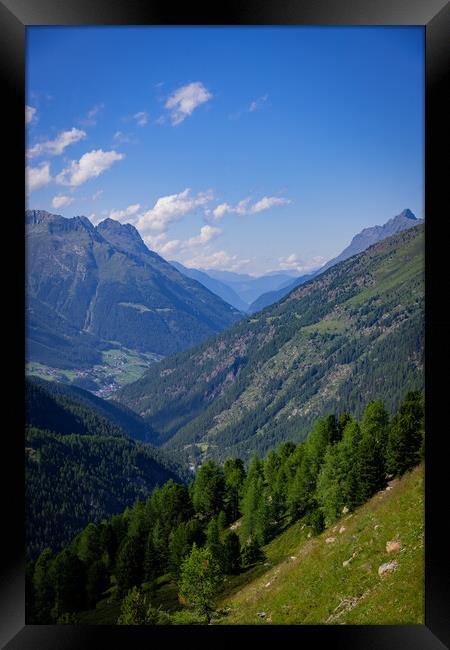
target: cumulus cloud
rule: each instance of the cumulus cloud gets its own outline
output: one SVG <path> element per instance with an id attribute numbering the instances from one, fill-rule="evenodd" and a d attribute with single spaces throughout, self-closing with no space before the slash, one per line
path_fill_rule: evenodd
<path id="1" fill-rule="evenodd" d="M 268 94 L 266 94 L 262 96 L 251 102 L 250 106 L 249 107 L 249 112 L 254 112 L 261 109 L 266 102 L 268 98 Z"/>
<path id="2" fill-rule="evenodd" d="M 108 169 L 116 162 L 123 159 L 125 155 L 114 151 L 104 151 L 100 149 L 94 150 L 84 154 L 79 161 L 71 161 L 68 167 L 67 167 L 56 176 L 56 182 L 59 184 L 74 187 L 79 186 L 91 178 L 95 178 Z"/>
<path id="3" fill-rule="evenodd" d="M 175 126 L 179 124 L 192 114 L 195 108 L 208 101 L 213 97 L 212 93 L 200 82 L 193 82 L 177 89 L 167 100 L 165 106 L 169 111 L 172 125 Z"/>
<path id="4" fill-rule="evenodd" d="M 120 220 L 126 217 L 132 216 L 138 212 L 141 206 L 138 202 L 137 204 L 133 204 L 122 210 L 112 210 L 109 215 L 110 219 Z"/>
<path id="5" fill-rule="evenodd" d="M 169 258 L 175 254 L 191 254 L 196 248 L 205 246 L 218 237 L 223 231 L 219 228 L 208 225 L 204 225 L 200 230 L 199 234 L 186 240 L 175 239 L 162 243 L 166 237 L 165 232 L 156 237 L 146 237 L 145 241 L 149 247 L 156 251 L 167 258 Z"/>
<path id="6" fill-rule="evenodd" d="M 137 224 L 138 229 L 145 233 L 151 231 L 166 230 L 171 224 L 181 220 L 185 215 L 201 206 L 205 205 L 212 200 L 213 196 L 211 191 L 201 192 L 194 196 L 190 195 L 190 188 L 186 188 L 183 192 L 158 198 L 153 208 L 140 215 Z"/>
<path id="7" fill-rule="evenodd" d="M 29 124 L 37 120 L 37 108 L 26 105 L 25 110 L 25 124 Z"/>
<path id="8" fill-rule="evenodd" d="M 54 140 L 49 140 L 42 142 L 36 144 L 28 150 L 27 155 L 30 158 L 45 154 L 52 155 L 59 155 L 63 153 L 65 148 L 85 138 L 86 136 L 86 132 L 79 129 L 73 128 L 69 130 L 60 132 Z"/>
<path id="9" fill-rule="evenodd" d="M 59 194 L 52 198 L 52 206 L 57 209 L 58 209 L 64 206 L 70 205 L 74 200 L 74 198 L 60 194 Z"/>
<path id="10" fill-rule="evenodd" d="M 269 209 L 274 206 L 279 205 L 283 205 L 290 204 L 291 200 L 285 198 L 277 197 L 264 197 L 253 205 L 251 207 L 249 211 L 252 213 L 257 213 Z"/>
<path id="11" fill-rule="evenodd" d="M 27 190 L 29 193 L 42 187 L 49 184 L 52 180 L 50 173 L 50 166 L 48 162 L 42 162 L 39 166 L 35 167 L 27 166 L 26 171 L 26 182 Z"/>
<path id="12" fill-rule="evenodd" d="M 133 118 L 138 126 L 142 127 L 146 125 L 148 121 L 148 116 L 147 112 L 143 111 L 140 111 L 133 115 Z"/>

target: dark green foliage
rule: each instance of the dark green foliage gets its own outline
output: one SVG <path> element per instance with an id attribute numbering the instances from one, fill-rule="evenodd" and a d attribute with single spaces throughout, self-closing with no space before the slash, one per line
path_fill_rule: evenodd
<path id="1" fill-rule="evenodd" d="M 227 530 L 223 539 L 223 569 L 225 574 L 233 574 L 238 572 L 241 567 L 241 553 L 239 536 L 233 531 Z"/>
<path id="2" fill-rule="evenodd" d="M 64 549 L 55 559 L 52 565 L 51 572 L 55 593 L 55 599 L 51 614 L 53 620 L 57 620 L 62 614 L 69 612 L 75 612 L 84 609 L 86 605 L 86 594 L 85 590 L 86 578 L 86 568 L 82 561 L 69 549 Z"/>
<path id="3" fill-rule="evenodd" d="M 236 520 L 239 516 L 239 504 L 242 493 L 243 484 L 246 476 L 243 461 L 239 458 L 235 458 L 231 459 L 227 459 L 224 464 L 225 486 L 225 492 L 224 499 L 228 520 L 232 522 Z"/>
<path id="4" fill-rule="evenodd" d="M 195 511 L 205 518 L 208 519 L 218 514 L 222 508 L 225 489 L 225 476 L 222 468 L 217 465 L 214 461 L 210 460 L 201 466 L 197 474 L 192 487 L 192 499 Z"/>
<path id="5" fill-rule="evenodd" d="M 242 547 L 241 557 L 242 567 L 249 567 L 258 562 L 264 560 L 264 554 L 259 543 L 258 543 L 257 539 L 251 539 Z"/>
<path id="6" fill-rule="evenodd" d="M 51 619 L 51 612 L 54 604 L 55 596 L 55 586 L 51 570 L 54 559 L 54 555 L 50 549 L 44 549 L 34 565 L 34 569 L 32 581 L 34 605 L 31 614 L 31 621 L 37 624 L 42 623 L 48 623 Z"/>
<path id="7" fill-rule="evenodd" d="M 116 563 L 115 572 L 119 594 L 124 595 L 134 586 L 139 585 L 142 581 L 142 570 L 144 562 L 145 550 L 142 537 L 136 534 L 128 536 L 123 543 L 119 551 Z"/>
<path id="8" fill-rule="evenodd" d="M 179 481 L 187 478 L 188 472 L 180 469 L 160 451 L 147 444 L 136 442 L 126 437 L 123 431 L 89 405 L 55 388 L 49 389 L 45 382 L 28 381 L 26 395 L 27 421 L 36 425 L 27 428 L 25 442 L 26 464 L 26 515 L 27 553 L 29 558 L 35 558 L 47 545 L 56 552 L 90 521 L 98 521 L 133 504 L 136 498 L 146 498 L 155 485 L 164 483 L 171 478 Z M 37 425 L 53 427 L 51 431 L 38 428 Z"/>
<path id="9" fill-rule="evenodd" d="M 424 410 L 423 395 L 418 391 L 412 391 L 407 394 L 391 424 L 387 448 L 387 459 L 388 471 L 394 474 L 402 475 L 406 471 L 418 463 L 423 456 L 424 440 Z"/>
<path id="10" fill-rule="evenodd" d="M 140 591 L 137 587 L 133 587 L 122 600 L 121 607 L 121 612 L 116 624 L 120 625 L 145 625 L 170 624 L 170 618 L 152 607 L 148 597 Z"/>

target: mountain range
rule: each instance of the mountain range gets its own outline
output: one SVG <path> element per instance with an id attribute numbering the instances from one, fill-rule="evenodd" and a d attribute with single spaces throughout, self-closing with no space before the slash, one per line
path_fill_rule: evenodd
<path id="1" fill-rule="evenodd" d="M 26 232 L 27 361 L 58 368 L 75 369 L 91 367 L 102 362 L 105 352 L 122 349 L 157 355 L 166 355 L 192 346 L 235 323 L 241 316 L 237 310 L 196 281 L 186 277 L 158 255 L 147 248 L 136 229 L 108 218 L 95 227 L 86 217 L 66 218 L 43 211 L 30 210 L 25 212 Z"/>
<path id="2" fill-rule="evenodd" d="M 404 391 L 423 387 L 424 276 L 424 228 L 421 224 L 383 239 L 362 252 L 333 266 L 293 290 L 280 302 L 242 320 L 226 331 L 190 350 L 173 355 L 151 367 L 141 379 L 123 387 L 114 398 L 139 413 L 157 434 L 157 443 L 188 457 L 191 463 L 198 464 L 209 456 L 220 460 L 235 455 L 247 459 L 255 451 L 263 454 L 282 440 L 301 440 L 306 436 L 312 421 L 323 412 L 349 411 L 359 416 L 362 405 L 373 399 L 383 399 L 390 412 L 394 412 Z"/>
<path id="3" fill-rule="evenodd" d="M 370 246 L 398 232 L 415 226 L 423 221 L 415 216 L 409 209 L 405 209 L 399 214 L 390 219 L 385 224 L 366 228 L 354 236 L 350 244 L 337 256 L 329 261 L 319 269 L 309 274 L 303 275 L 276 290 L 261 294 L 248 308 L 248 313 L 254 313 L 280 300 L 297 286 L 322 273 L 336 264 L 349 258 L 365 250 Z"/>

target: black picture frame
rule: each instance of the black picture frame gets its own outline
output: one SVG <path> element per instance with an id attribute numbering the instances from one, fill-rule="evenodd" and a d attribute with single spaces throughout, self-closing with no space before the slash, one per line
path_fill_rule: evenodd
<path id="1" fill-rule="evenodd" d="M 11 415 L 10 423 L 2 428 L 2 541 L 0 593 L 0 645 L 10 650 L 42 648 L 46 650 L 72 648 L 97 648 L 103 645 L 141 647 L 153 642 L 179 643 L 222 641 L 228 644 L 234 640 L 275 642 L 289 635 L 296 645 L 326 645 L 336 650 L 359 648 L 370 650 L 435 650 L 450 646 L 448 538 L 445 531 L 448 476 L 445 446 L 448 384 L 445 379 L 448 367 L 450 322 L 445 315 L 448 245 L 448 217 L 445 211 L 448 161 L 448 105 L 446 75 L 449 69 L 450 5 L 444 0 L 255 0 L 244 4 L 234 0 L 223 3 L 218 7 L 189 4 L 173 13 L 171 4 L 142 0 L 0 0 L 0 62 L 3 87 L 4 124 L 12 145 L 3 149 L 7 164 L 7 181 L 3 188 L 12 205 L 3 215 L 2 226 L 7 230 L 2 241 L 5 253 L 15 250 L 3 282 L 8 317 L 3 319 L 9 327 L 4 354 L 8 364 L 5 415 Z M 425 626 L 222 626 L 150 628 L 133 628 L 98 626 L 25 626 L 24 477 L 23 446 L 24 342 L 23 301 L 24 275 L 24 161 L 25 139 L 23 117 L 25 98 L 25 34 L 27 25 L 109 25 L 285 25 L 422 25 L 426 34 L 425 224 L 426 238 L 426 424 L 427 431 L 426 470 L 426 579 Z"/>

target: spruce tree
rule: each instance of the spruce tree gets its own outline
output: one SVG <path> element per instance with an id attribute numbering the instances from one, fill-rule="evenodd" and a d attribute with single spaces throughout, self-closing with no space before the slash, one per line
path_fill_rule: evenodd
<path id="1" fill-rule="evenodd" d="M 424 424 L 424 412 L 423 395 L 418 391 L 411 391 L 406 396 L 392 422 L 390 429 L 386 455 L 387 464 L 389 472 L 395 475 L 401 475 L 409 469 L 415 466 L 420 461 L 423 456 Z"/>

